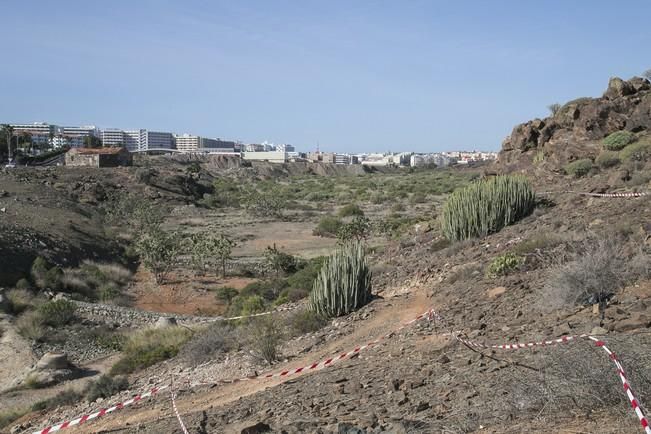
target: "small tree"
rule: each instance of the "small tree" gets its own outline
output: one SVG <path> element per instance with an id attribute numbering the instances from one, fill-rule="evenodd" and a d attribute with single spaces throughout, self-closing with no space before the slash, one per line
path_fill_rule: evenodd
<path id="1" fill-rule="evenodd" d="M 141 235 L 137 240 L 135 244 L 136 251 L 140 257 L 141 262 L 153 273 L 157 283 L 163 283 L 168 272 L 176 262 L 180 252 L 181 236 L 176 232 L 166 232 L 158 227 L 152 227 Z"/>
<path id="2" fill-rule="evenodd" d="M 280 277 L 280 272 L 290 273 L 297 271 L 297 262 L 295 257 L 277 248 L 275 242 L 272 246 L 267 246 L 264 253 L 265 263 L 267 267 L 275 272 L 276 280 Z"/>
<path id="3" fill-rule="evenodd" d="M 561 104 L 557 103 L 554 103 L 547 106 L 553 117 L 554 116 L 555 116 L 561 108 L 562 107 Z"/>
<path id="4" fill-rule="evenodd" d="M 339 230 L 337 235 L 339 244 L 343 244 L 352 241 L 361 242 L 366 240 L 370 236 L 372 227 L 369 219 L 363 216 L 355 216 L 351 222 L 342 226 Z"/>
<path id="5" fill-rule="evenodd" d="M 216 256 L 221 264 L 222 278 L 226 278 L 226 264 L 228 260 L 232 258 L 232 250 L 236 245 L 235 241 L 222 234 L 217 238 L 211 236 L 208 240 L 208 249 L 212 255 Z"/>

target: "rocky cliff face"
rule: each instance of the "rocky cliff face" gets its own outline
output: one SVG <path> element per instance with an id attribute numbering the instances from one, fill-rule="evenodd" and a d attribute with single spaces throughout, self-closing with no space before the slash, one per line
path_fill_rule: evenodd
<path id="1" fill-rule="evenodd" d="M 636 133 L 651 130 L 651 83 L 645 79 L 637 77 L 627 81 L 617 78 L 611 78 L 607 89 L 601 98 L 582 98 L 568 102 L 553 115 L 544 119 L 535 119 L 516 126 L 510 135 L 504 140 L 498 161 L 504 166 L 514 168 L 523 163 L 530 163 L 536 156 L 558 166 L 578 158 L 593 157 L 599 152 L 599 140 L 616 131 L 626 130 Z"/>

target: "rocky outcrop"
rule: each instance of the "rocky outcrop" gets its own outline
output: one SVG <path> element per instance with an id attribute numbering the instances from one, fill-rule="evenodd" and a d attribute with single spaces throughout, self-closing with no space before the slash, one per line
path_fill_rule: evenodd
<path id="1" fill-rule="evenodd" d="M 627 81 L 617 78 L 611 78 L 607 89 L 601 98 L 581 98 L 567 103 L 552 116 L 544 119 L 535 119 L 516 126 L 503 143 L 499 158 L 500 163 L 507 166 L 516 164 L 524 160 L 531 162 L 534 154 L 541 152 L 555 164 L 561 165 L 578 158 L 592 157 L 599 151 L 599 141 L 615 131 L 624 130 L 635 132 L 651 130 L 651 83 L 645 79 L 636 77 Z"/>

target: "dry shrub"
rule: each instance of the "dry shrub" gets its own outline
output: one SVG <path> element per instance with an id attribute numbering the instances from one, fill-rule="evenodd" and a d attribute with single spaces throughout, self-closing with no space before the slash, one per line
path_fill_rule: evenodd
<path id="1" fill-rule="evenodd" d="M 621 423 L 622 432 L 633 432 L 640 424 L 631 412 L 630 404 L 624 391 L 615 366 L 604 350 L 595 346 L 592 341 L 585 340 L 547 348 L 529 355 L 527 364 L 532 365 L 537 371 L 512 366 L 500 371 L 500 381 L 495 383 L 494 395 L 506 397 L 490 401 L 489 405 L 494 407 L 494 414 L 519 414 L 522 419 L 527 418 L 527 414 L 534 418 L 539 418 L 544 421 L 551 421 L 560 417 L 582 416 L 598 410 L 604 410 Z M 608 346 L 617 356 L 623 365 L 632 389 L 640 402 L 645 404 L 651 397 L 651 378 L 648 367 L 651 362 L 651 338 L 647 336 L 622 336 L 603 337 Z M 519 353 L 526 357 L 526 353 Z"/>
<path id="2" fill-rule="evenodd" d="M 21 313 L 32 306 L 33 296 L 30 291 L 23 289 L 13 289 L 6 292 L 6 297 L 10 304 L 11 313 L 17 315 Z"/>
<path id="3" fill-rule="evenodd" d="M 252 319 L 246 327 L 245 331 L 248 343 L 252 353 L 258 358 L 265 361 L 270 364 L 278 360 L 279 352 L 279 347 L 283 339 L 285 334 L 281 324 L 278 320 L 270 315 L 265 316 Z"/>
<path id="4" fill-rule="evenodd" d="M 239 330 L 231 325 L 223 322 L 215 322 L 202 331 L 195 333 L 191 340 L 186 343 L 183 348 L 182 353 L 186 359 L 195 365 L 203 363 L 217 358 L 223 354 L 235 349 L 239 349 L 240 341 L 240 337 Z"/>
<path id="5" fill-rule="evenodd" d="M 46 332 L 42 316 L 37 311 L 29 311 L 20 316 L 16 321 L 16 326 L 17 332 L 23 337 L 35 341 L 39 341 L 44 337 Z"/>
<path id="6" fill-rule="evenodd" d="M 626 254 L 624 244 L 618 239 L 613 236 L 594 240 L 587 239 L 583 248 L 577 252 L 569 262 L 558 266 L 552 270 L 543 290 L 543 301 L 546 307 L 553 309 L 560 308 L 570 305 L 578 305 L 604 303 L 618 290 L 639 278 L 648 276 L 649 258 L 643 251 L 632 257 Z"/>
<path id="7" fill-rule="evenodd" d="M 95 267 L 112 281 L 116 283 L 125 284 L 129 282 L 132 278 L 133 274 L 130 270 L 123 266 L 119 264 L 115 263 L 100 263 L 89 261 L 85 261 L 86 264 L 90 265 Z"/>

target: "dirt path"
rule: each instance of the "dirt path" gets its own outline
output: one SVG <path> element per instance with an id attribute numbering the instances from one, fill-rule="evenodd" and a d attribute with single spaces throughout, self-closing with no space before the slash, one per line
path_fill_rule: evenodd
<path id="1" fill-rule="evenodd" d="M 378 302 L 375 314 L 361 323 L 352 332 L 303 355 L 285 366 L 279 366 L 272 371 L 277 372 L 285 368 L 300 367 L 352 348 L 381 336 L 425 311 L 432 302 L 419 290 L 412 294 Z M 263 379 L 211 388 L 195 389 L 190 392 L 182 392 L 176 401 L 181 414 L 199 411 L 221 406 L 290 380 L 295 377 Z M 93 423 L 92 430 L 110 432 L 142 424 L 146 426 L 148 421 L 158 420 L 173 416 L 171 408 L 169 391 L 165 391 L 153 400 L 128 409 L 120 410 L 120 416 L 108 416 Z M 89 427 L 82 427 L 69 431 L 73 433 L 88 432 Z M 318 375 L 317 372 L 303 375 Z"/>

